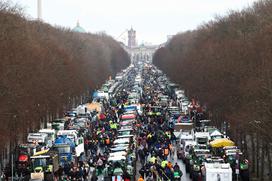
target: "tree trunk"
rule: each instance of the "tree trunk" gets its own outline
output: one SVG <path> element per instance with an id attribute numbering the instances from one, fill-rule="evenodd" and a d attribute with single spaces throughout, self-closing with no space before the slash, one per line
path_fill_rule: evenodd
<path id="1" fill-rule="evenodd" d="M 251 153 L 252 167 L 250 168 L 252 168 L 251 172 L 254 173 L 255 173 L 255 166 L 256 164 L 255 163 L 256 157 L 255 153 L 256 155 L 255 149 L 254 134 L 253 132 L 251 136 L 250 135 L 251 141 L 251 148 L 252 152 Z"/>
<path id="2" fill-rule="evenodd" d="M 266 143 L 267 154 L 268 158 L 268 162 L 269 176 L 269 180 L 272 180 L 272 167 L 271 163 L 272 165 L 271 160 L 271 156 L 270 149 L 271 147 L 269 142 L 267 145 Z"/>
<path id="3" fill-rule="evenodd" d="M 44 128 L 47 129 L 47 121 L 46 117 L 43 117 L 43 120 Z"/>
<path id="4" fill-rule="evenodd" d="M 247 159 L 248 155 L 248 152 L 247 143 L 248 145 L 247 140 L 247 134 L 243 134 L 244 146 L 244 154 Z"/>
<path id="5" fill-rule="evenodd" d="M 260 154 L 260 149 L 259 136 L 259 132 L 257 132 L 256 141 L 256 150 L 257 148 L 256 153 L 256 175 L 258 179 L 260 175 L 259 170 L 259 160 L 260 156 L 259 152 Z"/>
<path id="6" fill-rule="evenodd" d="M 260 169 L 261 167 L 260 173 L 260 175 L 261 181 L 265 180 L 264 179 L 264 174 L 265 166 L 264 168 L 265 164 L 265 159 L 264 161 L 265 153 L 265 149 L 264 145 L 265 143 L 263 139 L 262 138 L 261 144 L 260 151 L 261 149 L 260 155 L 261 153 L 261 160 L 260 163 L 261 161 Z"/>
<path id="7" fill-rule="evenodd" d="M 241 129 L 238 128 L 239 135 L 238 133 L 239 137 L 238 137 L 240 146 L 242 153 L 244 150 L 243 137 L 243 131 L 242 133 Z"/>

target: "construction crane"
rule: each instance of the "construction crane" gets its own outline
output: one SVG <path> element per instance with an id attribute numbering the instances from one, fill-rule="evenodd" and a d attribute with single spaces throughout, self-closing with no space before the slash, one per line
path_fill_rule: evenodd
<path id="1" fill-rule="evenodd" d="M 128 30 L 127 28 L 126 30 L 119 35 L 116 39 L 118 42 L 118 40 L 122 40 L 123 43 L 127 44 L 127 36 L 122 36 L 129 31 Z"/>

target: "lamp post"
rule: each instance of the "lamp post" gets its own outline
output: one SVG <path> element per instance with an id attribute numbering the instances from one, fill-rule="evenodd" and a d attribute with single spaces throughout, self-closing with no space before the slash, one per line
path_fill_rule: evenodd
<path id="1" fill-rule="evenodd" d="M 11 177 L 12 181 L 14 180 L 14 148 L 12 147 L 13 150 L 11 152 Z M 17 114 L 13 115 L 14 121 L 14 126 L 17 125 L 16 121 L 17 121 L 17 115 L 15 115 Z M 16 141 L 15 142 L 17 145 L 17 136 L 15 136 Z M 14 128 L 16 129 L 12 129 L 16 131 L 15 132 L 17 131 L 17 126 Z"/>
<path id="2" fill-rule="evenodd" d="M 239 181 L 239 171 L 240 173 L 239 166 L 240 168 L 239 163 L 239 152 L 237 149 L 236 156 L 236 167 L 235 172 L 236 176 L 236 180 Z"/>

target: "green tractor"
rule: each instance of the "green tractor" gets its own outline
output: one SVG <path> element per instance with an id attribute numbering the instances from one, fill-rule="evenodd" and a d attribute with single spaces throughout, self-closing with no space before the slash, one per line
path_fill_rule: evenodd
<path id="1" fill-rule="evenodd" d="M 36 180 L 45 180 L 52 181 L 54 180 L 54 176 L 57 172 L 59 168 L 59 160 L 57 152 L 46 150 L 38 152 L 29 158 L 31 158 L 32 171 L 31 174 L 31 179 Z"/>
<path id="2" fill-rule="evenodd" d="M 200 177 L 201 179 L 201 169 L 203 165 L 203 164 L 207 158 L 211 156 L 211 155 L 203 150 L 204 151 L 200 153 L 200 152 L 193 155 L 192 158 L 192 164 L 190 170 L 190 176 L 191 176 L 193 181 L 198 180 L 199 180 Z"/>
<path id="3" fill-rule="evenodd" d="M 223 157 L 225 161 L 225 162 L 230 163 L 232 170 L 234 171 L 236 167 L 236 161 L 238 158 L 239 162 L 239 171 L 240 175 L 243 180 L 249 180 L 249 164 L 248 160 L 247 160 L 239 149 L 227 149 L 229 150 L 225 150 L 225 155 L 224 153 Z"/>

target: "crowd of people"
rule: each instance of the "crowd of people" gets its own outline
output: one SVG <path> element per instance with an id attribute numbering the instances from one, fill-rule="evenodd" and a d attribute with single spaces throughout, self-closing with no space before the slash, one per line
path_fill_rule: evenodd
<path id="1" fill-rule="evenodd" d="M 155 74 L 146 74 L 142 73 L 143 78 L 142 87 L 143 91 L 139 102 L 142 106 L 143 111 L 141 115 L 137 112 L 136 118 L 133 127 L 135 135 L 130 146 L 130 151 L 136 153 L 137 157 L 137 169 L 132 177 L 128 175 L 125 168 L 122 177 L 125 180 L 155 180 L 158 178 L 166 180 L 174 180 L 181 177 L 183 173 L 182 173 L 178 164 L 174 162 L 176 138 L 173 132 L 174 130 L 168 117 L 167 107 L 163 107 L 159 105 L 158 98 L 158 94 L 167 94 L 166 90 L 161 89 L 156 79 L 160 76 Z M 124 106 L 129 105 L 128 95 L 133 86 L 133 76 L 123 83 L 122 90 L 117 93 L 110 101 L 103 101 L 104 112 L 98 116 L 98 119 L 92 127 L 92 136 L 86 142 L 86 149 L 90 165 L 95 167 L 96 171 L 92 175 L 92 180 L 96 180 L 98 176 L 104 173 L 105 169 L 109 167 L 109 164 L 107 159 L 112 145 L 116 137 L 119 126 L 120 119 L 124 111 Z M 161 114 L 150 114 L 153 106 L 159 106 L 158 110 Z M 110 179 L 113 175 L 109 175 Z M 148 69 L 143 71 L 149 71 Z"/>
<path id="2" fill-rule="evenodd" d="M 99 180 L 102 176 L 104 180 L 112 180 L 113 177 L 121 176 L 124 181 L 135 180 L 141 181 L 144 180 L 155 180 L 158 178 L 165 180 L 174 180 L 177 178 L 181 178 L 182 174 L 178 164 L 174 162 L 176 138 L 173 132 L 173 125 L 168 118 L 167 106 L 160 105 L 158 96 L 161 94 L 167 95 L 167 91 L 161 88 L 157 79 L 161 76 L 156 71 L 152 71 L 153 67 L 142 68 L 141 76 L 143 80 L 139 83 L 135 83 L 135 76 L 140 74 L 135 69 L 131 71 L 121 85 L 118 91 L 109 99 L 96 99 L 102 106 L 101 112 L 96 112 L 92 113 L 90 124 L 88 128 L 88 133 L 84 137 L 84 146 L 85 154 L 82 154 L 76 161 L 60 166 L 54 177 L 58 180 L 95 180 Z M 133 156 L 127 159 L 125 163 L 115 162 L 109 162 L 109 156 L 121 125 L 120 124 L 121 118 L 125 113 L 125 106 L 132 104 L 129 99 L 129 95 L 133 90 L 136 84 L 138 88 L 139 99 L 134 104 L 140 105 L 142 112 L 135 110 L 135 119 L 132 126 L 133 130 L 133 135 L 130 139 L 128 154 L 132 155 L 135 154 L 135 160 Z M 114 175 L 114 169 L 118 167 L 122 168 L 122 175 Z M 133 169 L 133 174 L 129 174 L 127 166 L 130 161 Z M 169 99 L 169 105 L 175 104 L 174 100 Z M 156 110 L 152 109 L 156 106 Z"/>
<path id="3" fill-rule="evenodd" d="M 135 135 L 131 150 L 136 152 L 139 164 L 136 165 L 140 168 L 137 168 L 138 172 L 135 172 L 135 176 L 139 175 L 138 180 L 155 180 L 158 178 L 162 178 L 165 180 L 173 180 L 176 178 L 181 178 L 182 173 L 178 164 L 174 162 L 176 138 L 173 132 L 174 130 L 168 117 L 167 106 L 163 107 L 159 104 L 158 97 L 159 94 L 167 94 L 166 90 L 161 89 L 156 79 L 160 76 L 155 73 L 151 74 L 149 69 L 142 73 L 143 81 L 141 85 L 143 90 L 139 103 L 143 106 L 143 111 L 141 115 L 137 113 L 136 121 L 134 124 Z M 116 135 L 116 132 L 119 126 L 118 123 L 123 112 L 124 105 L 129 104 L 128 99 L 128 93 L 133 86 L 133 81 L 128 80 L 128 81 L 124 83 L 124 90 L 118 93 L 115 98 L 117 104 L 113 105 L 108 103 L 105 106 L 105 119 L 100 121 L 96 122 L 95 131 L 92 133 L 97 133 L 92 138 L 96 139 L 100 148 L 93 149 L 93 145 L 90 150 L 102 150 L 105 152 L 100 152 L 100 156 L 93 154 L 93 160 L 99 166 L 99 170 L 105 169 L 107 160 L 102 158 L 104 153 L 106 155 Z M 158 110 L 161 114 L 151 114 L 153 106 L 158 106 Z M 133 178 L 124 177 L 124 179 L 129 180 Z M 172 100 L 170 104 L 174 104 Z M 102 173 L 101 170 L 97 173 Z M 93 151 L 94 154 L 97 151 Z"/>

